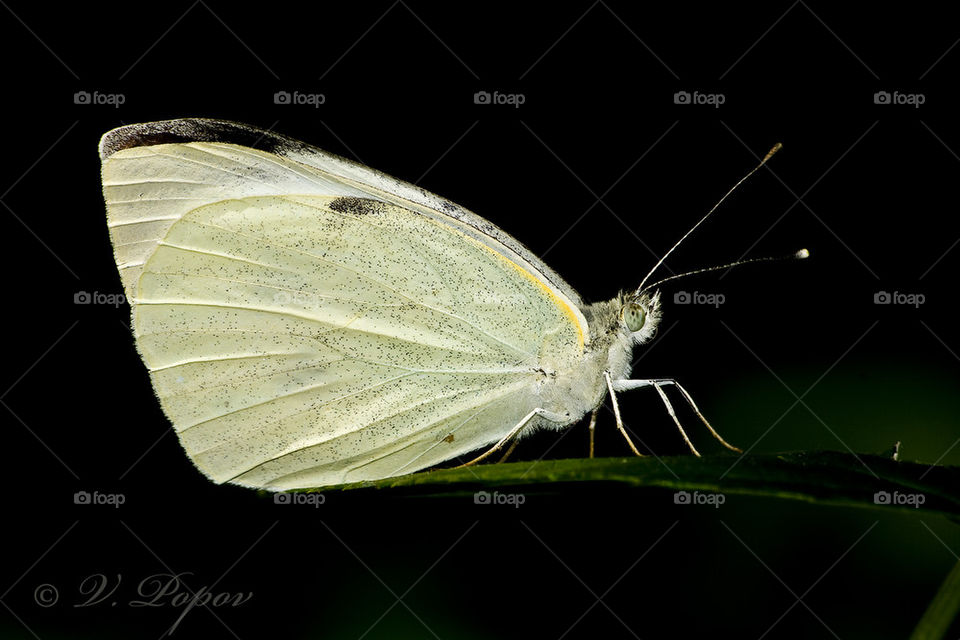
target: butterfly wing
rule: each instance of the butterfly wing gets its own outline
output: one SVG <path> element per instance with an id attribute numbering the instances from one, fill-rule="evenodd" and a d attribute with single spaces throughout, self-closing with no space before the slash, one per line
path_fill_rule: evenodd
<path id="1" fill-rule="evenodd" d="M 129 130 L 125 148 L 111 148 L 109 133 L 104 142 L 103 182 L 115 252 L 133 310 L 133 331 L 155 389 L 189 456 L 214 481 L 277 489 L 323 485 L 409 473 L 497 441 L 537 404 L 536 394 L 545 361 L 574 361 L 582 352 L 587 328 L 577 307 L 552 283 L 493 235 L 414 201 L 388 193 L 276 154 L 224 142 L 161 142 L 144 135 L 142 147 L 132 144 Z"/>
<path id="2" fill-rule="evenodd" d="M 144 258 L 174 220 L 196 206 L 228 196 L 300 193 L 360 196 L 393 203 L 437 219 L 486 244 L 537 277 L 578 310 L 585 305 L 577 292 L 523 244 L 485 219 L 448 200 L 363 165 L 281 135 L 239 123 L 225 121 L 193 118 L 129 125 L 109 131 L 100 141 L 100 155 L 104 165 L 105 195 L 116 198 L 108 204 L 108 218 L 117 259 L 125 289 L 135 282 Z M 122 159 L 136 162 L 115 162 Z"/>

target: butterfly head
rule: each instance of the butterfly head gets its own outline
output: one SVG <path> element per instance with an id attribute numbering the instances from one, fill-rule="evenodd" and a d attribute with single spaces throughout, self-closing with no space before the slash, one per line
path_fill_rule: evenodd
<path id="1" fill-rule="evenodd" d="M 628 331 L 635 345 L 645 343 L 655 335 L 661 316 L 659 291 L 655 291 L 651 294 L 635 292 L 621 295 L 620 323 L 623 329 Z"/>

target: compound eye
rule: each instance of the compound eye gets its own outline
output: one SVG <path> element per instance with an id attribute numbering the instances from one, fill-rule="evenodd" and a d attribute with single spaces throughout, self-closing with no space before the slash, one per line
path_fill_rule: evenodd
<path id="1" fill-rule="evenodd" d="M 626 325 L 631 332 L 636 332 L 642 329 L 646 321 L 646 313 L 644 309 L 641 305 L 634 303 L 628 303 L 624 308 L 623 313 L 623 317 Z"/>

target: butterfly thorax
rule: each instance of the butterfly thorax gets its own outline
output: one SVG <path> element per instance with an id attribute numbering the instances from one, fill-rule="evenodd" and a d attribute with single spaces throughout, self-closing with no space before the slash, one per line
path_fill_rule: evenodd
<path id="1" fill-rule="evenodd" d="M 612 380 L 628 379 L 631 373 L 634 347 L 650 339 L 653 335 L 660 317 L 658 295 L 638 297 L 628 294 L 622 294 L 613 299 L 584 306 L 582 310 L 590 328 L 590 340 L 581 359 L 565 370 L 559 370 L 546 377 L 541 387 L 540 399 L 542 407 L 555 413 L 569 416 L 569 424 L 577 421 L 602 403 L 607 393 L 605 373 L 609 373 Z M 640 330 L 631 331 L 624 319 L 624 311 L 632 305 L 641 305 L 645 320 Z"/>

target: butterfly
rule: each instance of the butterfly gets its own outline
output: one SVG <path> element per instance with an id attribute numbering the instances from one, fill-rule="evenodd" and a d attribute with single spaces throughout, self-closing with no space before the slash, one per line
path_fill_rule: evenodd
<path id="1" fill-rule="evenodd" d="M 695 454 L 664 389 L 675 388 L 717 440 L 732 449 L 701 414 L 688 392 L 673 379 L 631 379 L 632 350 L 654 337 L 662 313 L 658 284 L 674 277 L 621 293 L 611 300 L 590 304 L 529 249 L 484 218 L 420 188 L 299 141 L 239 123 L 202 119 L 183 119 L 124 126 L 106 133 L 101 140 L 102 179 L 109 231 L 124 291 L 131 307 L 133 335 L 160 402 L 189 458 L 212 481 L 273 490 L 324 486 L 412 473 L 485 448 L 472 465 L 539 429 L 564 429 L 590 414 L 591 457 L 597 410 L 609 395 L 620 433 L 639 456 L 622 422 L 616 393 L 652 386 Z"/>

